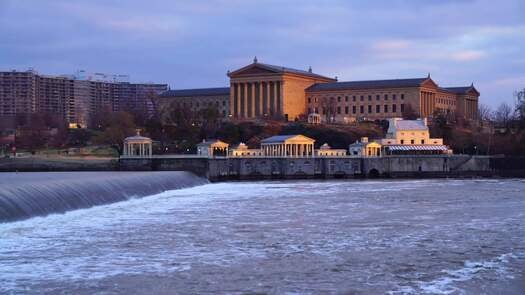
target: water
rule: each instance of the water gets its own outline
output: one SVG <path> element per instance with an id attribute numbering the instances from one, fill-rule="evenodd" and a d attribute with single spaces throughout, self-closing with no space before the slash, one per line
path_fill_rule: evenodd
<path id="1" fill-rule="evenodd" d="M 404 180 L 400 181 L 311 181 L 219 183 L 166 192 L 148 197 L 22 221 L 0 224 L 0 293 L 77 294 L 244 294 L 248 293 L 295 294 L 525 294 L 525 180 Z"/>
<path id="2" fill-rule="evenodd" d="M 68 211 L 127 200 L 131 198 L 144 196 L 171 190 L 203 184 L 208 181 L 186 172 L 91 172 L 58 172 L 54 173 L 0 173 L 0 223 L 10 221 L 24 219 L 36 216 L 43 216 L 54 213 L 63 213 Z"/>

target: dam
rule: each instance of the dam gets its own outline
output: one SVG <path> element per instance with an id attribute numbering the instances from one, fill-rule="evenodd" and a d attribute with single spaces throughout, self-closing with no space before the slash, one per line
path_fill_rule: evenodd
<path id="1" fill-rule="evenodd" d="M 491 176 L 495 174 L 494 163 L 494 158 L 486 156 L 454 155 L 422 155 L 416 156 L 360 157 L 290 157 L 216 157 L 212 158 L 179 156 L 168 157 L 132 158 L 121 158 L 119 162 L 119 169 L 125 171 L 173 171 L 182 170 L 189 171 L 208 178 L 211 181 L 238 180 L 286 179 L 337 178 L 392 177 L 434 177 Z"/>
<path id="2" fill-rule="evenodd" d="M 53 172 L 3 173 L 0 179 L 0 223 L 18 220 L 81 209 L 118 202 L 179 189 L 191 187 L 208 183 L 206 179 L 188 172 L 176 171 L 168 172 L 163 172 Z"/>

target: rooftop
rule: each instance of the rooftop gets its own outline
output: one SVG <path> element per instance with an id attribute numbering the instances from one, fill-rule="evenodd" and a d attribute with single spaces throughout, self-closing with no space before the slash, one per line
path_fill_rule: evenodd
<path id="1" fill-rule="evenodd" d="M 282 143 L 292 138 L 296 138 L 297 137 L 308 140 L 312 140 L 312 141 L 314 140 L 305 136 L 296 134 L 297 135 L 282 135 L 272 136 L 268 138 L 261 140 L 261 143 Z"/>
<path id="2" fill-rule="evenodd" d="M 230 96 L 230 87 L 220 87 L 218 88 L 204 88 L 190 89 L 170 90 L 162 93 L 159 97 L 177 97 L 200 96 Z"/>
<path id="3" fill-rule="evenodd" d="M 342 82 L 324 83 L 318 83 L 313 85 L 306 89 L 306 91 L 316 91 L 339 90 L 366 89 L 377 88 L 392 88 L 413 87 L 417 87 L 421 86 L 424 82 L 431 78 L 426 77 L 424 78 L 401 79 L 379 80 L 351 81 Z"/>
<path id="4" fill-rule="evenodd" d="M 401 130 L 420 130 L 425 131 L 423 130 L 428 130 L 428 128 L 423 120 L 395 120 L 395 127 L 398 131 Z"/>

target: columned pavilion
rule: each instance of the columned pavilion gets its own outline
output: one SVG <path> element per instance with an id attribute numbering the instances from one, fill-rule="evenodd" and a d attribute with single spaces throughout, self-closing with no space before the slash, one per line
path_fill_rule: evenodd
<path id="1" fill-rule="evenodd" d="M 275 157 L 314 157 L 314 144 L 315 140 L 302 135 L 280 135 L 270 137 L 261 141 L 261 147 L 264 156 Z"/>
<path id="2" fill-rule="evenodd" d="M 150 138 L 141 136 L 140 134 L 140 130 L 137 130 L 137 135 L 125 138 L 124 143 L 123 152 L 123 156 L 128 157 L 152 157 L 152 141 Z"/>

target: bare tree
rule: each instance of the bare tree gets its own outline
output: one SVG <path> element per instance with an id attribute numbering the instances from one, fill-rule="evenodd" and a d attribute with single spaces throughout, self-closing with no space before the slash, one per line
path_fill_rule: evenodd
<path id="1" fill-rule="evenodd" d="M 478 108 L 478 112 L 479 118 L 481 121 L 492 121 L 493 119 L 493 112 L 489 106 L 484 104 L 479 104 Z"/>
<path id="2" fill-rule="evenodd" d="M 494 114 L 494 118 L 497 124 L 503 127 L 509 127 L 512 120 L 513 120 L 514 116 L 514 112 L 511 106 L 508 103 L 502 102 L 497 109 Z"/>
<path id="3" fill-rule="evenodd" d="M 520 91 L 516 91 L 514 95 L 515 95 L 516 99 L 516 110 L 517 114 L 519 117 L 520 121 L 525 121 L 525 88 Z"/>

